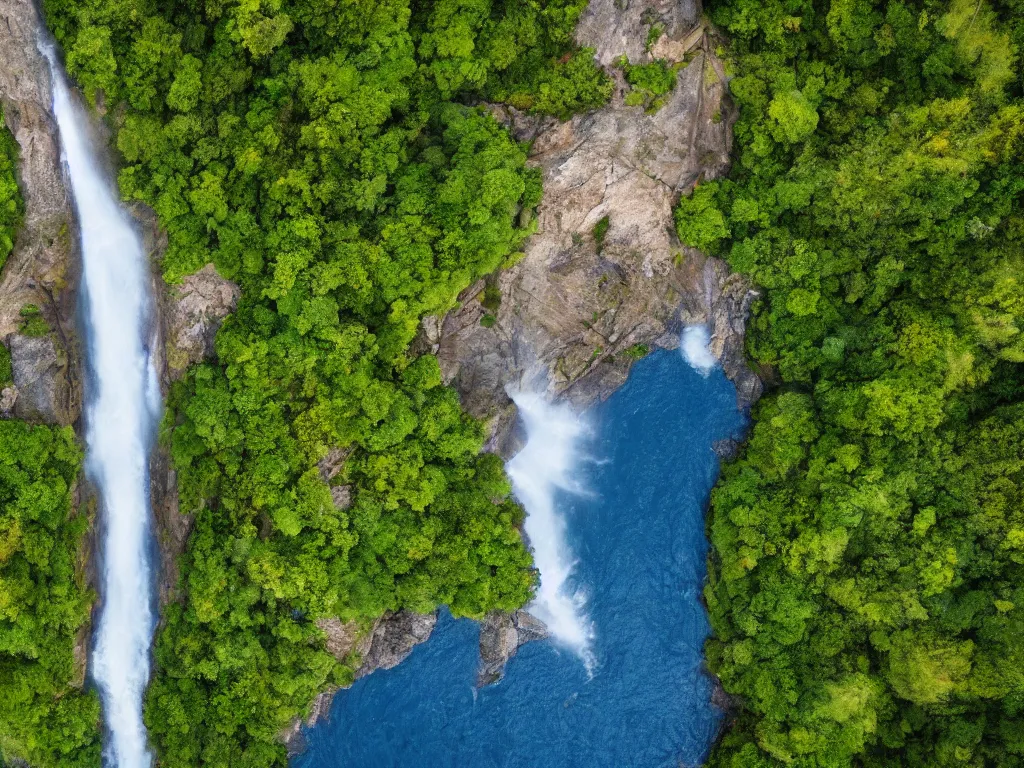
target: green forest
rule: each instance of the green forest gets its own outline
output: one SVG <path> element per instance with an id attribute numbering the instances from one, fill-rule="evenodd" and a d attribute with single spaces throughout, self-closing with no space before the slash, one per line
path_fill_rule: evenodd
<path id="1" fill-rule="evenodd" d="M 890 1 L 718 0 L 708 12 L 731 41 L 732 94 L 740 109 L 734 166 L 728 179 L 700 185 L 676 210 L 682 241 L 718 255 L 751 278 L 761 291 L 748 332 L 748 353 L 771 387 L 754 410 L 750 439 L 740 460 L 726 466 L 713 496 L 708 529 L 713 548 L 706 596 L 715 636 L 707 645 L 708 663 L 737 702 L 733 721 L 709 760 L 714 768 L 766 768 L 770 766 L 1024 766 L 1024 410 L 1024 293 L 1022 289 L 1024 86 L 1019 57 L 1024 39 L 1024 6 L 1015 0 Z"/>
<path id="2" fill-rule="evenodd" d="M 358 659 L 332 657 L 316 620 L 332 616 L 366 626 L 388 610 L 449 608 L 460 617 L 526 603 L 537 579 L 518 529 L 522 519 L 497 456 L 481 453 L 485 428 L 464 413 L 434 359 L 410 348 L 424 316 L 447 312 L 470 283 L 515 263 L 532 230 L 542 187 L 521 146 L 478 104 L 488 100 L 563 119 L 607 102 L 613 82 L 572 39 L 586 0 L 171 0 L 44 0 L 44 11 L 72 75 L 112 129 L 124 199 L 153 207 L 168 238 L 160 267 L 172 285 L 210 262 L 242 287 L 242 300 L 217 333 L 216 360 L 193 367 L 171 390 L 160 438 L 177 470 L 182 509 L 196 520 L 181 567 L 180 602 L 166 606 L 144 716 L 160 765 L 170 768 L 286 766 L 280 732 L 324 687 L 351 683 Z M 748 330 L 748 357 L 767 385 L 742 454 L 724 468 L 709 509 L 708 664 L 735 703 L 708 763 L 713 768 L 1024 765 L 1024 376 L 1024 217 L 1018 204 L 1024 189 L 1024 2 L 1020 0 L 707 0 L 706 14 L 725 36 L 732 98 L 740 107 L 729 178 L 699 184 L 674 211 L 679 238 L 747 274 L 760 292 Z M 0 420 L 0 756 L 27 758 L 35 768 L 99 765 L 99 703 L 82 685 L 75 646 L 93 603 L 82 570 L 89 509 L 72 507 L 82 455 L 71 430 Z M 11 251 L 23 210 L 14 175 L 16 144 L 0 129 L 0 268 Z M 629 103 L 654 112 L 676 81 L 672 68 L 621 62 Z M 319 464 L 341 450 L 341 472 L 327 479 Z M 10 381 L 10 358 L 0 344 L 0 387 Z M 351 504 L 335 505 L 330 485 L 346 485 Z"/>

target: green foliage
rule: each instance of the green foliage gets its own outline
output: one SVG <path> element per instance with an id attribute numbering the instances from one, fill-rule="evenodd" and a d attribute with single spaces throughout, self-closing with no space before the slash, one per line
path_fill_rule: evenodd
<path id="1" fill-rule="evenodd" d="M 709 665 L 743 704 L 734 725 L 710 757 L 710 766 L 1009 766 L 1024 763 L 1023 591 L 1024 376 L 1024 293 L 1021 282 L 1024 105 L 1013 41 L 1022 39 L 1020 9 L 1013 4 L 841 0 L 826 3 L 722 0 L 709 9 L 715 21 L 732 35 L 739 74 L 730 85 L 741 112 L 735 131 L 739 151 L 730 179 L 701 185 L 675 211 L 681 240 L 722 256 L 764 289 L 749 327 L 748 352 L 781 385 L 758 403 L 745 455 L 726 467 L 713 497 L 708 529 L 714 550 L 706 595 L 715 636 L 707 645 Z"/>
<path id="2" fill-rule="evenodd" d="M 84 515 L 73 515 L 71 500 L 82 458 L 70 428 L 34 427 L 18 421 L 0 420 L 0 694 L 0 758 L 21 758 L 40 768 L 91 767 L 100 764 L 99 705 L 96 695 L 81 690 L 85 659 L 76 657 L 75 646 L 88 621 L 91 602 L 79 560 L 88 521 Z"/>
<path id="3" fill-rule="evenodd" d="M 26 336 L 35 337 L 44 336 L 48 334 L 50 330 L 49 325 L 38 306 L 31 304 L 26 304 L 20 309 L 19 333 Z"/>
<path id="4" fill-rule="evenodd" d="M 18 186 L 16 174 L 17 156 L 17 146 L 13 137 L 7 129 L 3 119 L 3 115 L 0 111 L 0 270 L 2 270 L 13 248 L 16 234 L 20 226 L 23 215 L 23 203 Z"/>
<path id="5" fill-rule="evenodd" d="M 0 343 L 0 390 L 13 382 L 13 371 L 11 357 L 8 348 L 4 345 Z"/>
<path id="6" fill-rule="evenodd" d="M 525 167 L 525 153 L 484 109 L 464 105 L 521 95 L 533 110 L 563 114 L 606 99 L 611 87 L 587 51 L 573 51 L 572 33 L 582 2 L 317 2 L 148 4 L 79 0 L 47 0 L 47 18 L 68 55 L 70 71 L 89 92 L 105 91 L 121 161 L 122 195 L 152 205 L 168 235 L 163 271 L 171 283 L 210 262 L 242 288 L 240 304 L 217 332 L 216 361 L 196 366 L 171 390 L 163 432 L 177 470 L 181 506 L 196 519 L 181 569 L 182 602 L 169 606 L 155 646 L 156 671 L 146 702 L 146 724 L 163 766 L 285 766 L 279 733 L 324 687 L 350 683 L 354 670 L 328 653 L 317 620 L 333 617 L 365 625 L 388 610 L 430 611 L 443 604 L 462 617 L 523 605 L 536 577 L 517 528 L 522 520 L 497 456 L 481 454 L 485 429 L 462 412 L 455 392 L 443 386 L 437 359 L 409 352 L 423 317 L 447 312 L 465 287 L 516 261 L 540 198 L 540 173 Z M 349 487 L 352 504 L 335 506 L 328 482 Z M 333 477 L 320 464 L 340 449 L 347 457 Z"/>
<path id="7" fill-rule="evenodd" d="M 626 80 L 631 87 L 624 100 L 628 106 L 644 106 L 648 112 L 656 112 L 663 104 L 661 97 L 672 91 L 676 83 L 676 68 L 661 60 L 646 64 L 631 65 L 623 55 L 616 64 L 622 69 Z"/>
<path id="8" fill-rule="evenodd" d="M 606 215 L 599 220 L 597 224 L 593 228 L 592 233 L 595 243 L 598 254 L 603 250 L 604 240 L 610 225 L 610 218 Z"/>
<path id="9" fill-rule="evenodd" d="M 633 345 L 625 350 L 624 354 L 628 357 L 634 360 L 638 360 L 644 357 L 650 353 L 650 347 L 646 344 L 639 343 Z"/>
<path id="10" fill-rule="evenodd" d="M 500 289 L 497 283 L 497 278 L 495 277 L 486 282 L 481 299 L 481 303 L 484 307 L 492 312 L 496 311 L 500 308 L 502 298 Z"/>
<path id="11" fill-rule="evenodd" d="M 674 212 L 677 233 L 684 244 L 707 251 L 713 249 L 717 243 L 730 235 L 725 213 L 718 207 L 716 197 L 720 186 L 715 182 L 710 182 L 696 187 L 690 196 L 681 198 Z"/>
<path id="12" fill-rule="evenodd" d="M 583 49 L 566 60 L 558 60 L 553 64 L 538 71 L 536 75 L 527 85 L 529 91 L 496 91 L 496 95 L 500 95 L 511 105 L 537 113 L 553 115 L 564 121 L 574 114 L 595 109 L 604 105 L 610 98 L 615 85 L 595 63 L 592 49 Z"/>

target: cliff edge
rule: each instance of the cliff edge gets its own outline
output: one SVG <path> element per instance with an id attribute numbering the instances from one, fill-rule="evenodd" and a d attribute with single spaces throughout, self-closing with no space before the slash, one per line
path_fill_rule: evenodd
<path id="1" fill-rule="evenodd" d="M 724 264 L 680 243 L 674 231 L 672 206 L 702 180 L 723 177 L 728 171 L 735 110 L 727 96 L 727 69 L 715 53 L 715 36 L 702 20 L 698 3 L 663 4 L 654 0 L 641 0 L 623 8 L 613 0 L 593 0 L 577 29 L 578 44 L 596 49 L 599 62 L 607 65 L 627 53 L 634 64 L 661 60 L 678 65 L 676 86 L 656 112 L 625 104 L 628 85 L 617 68 L 607 70 L 616 80 L 616 92 L 608 106 L 564 123 L 528 116 L 503 106 L 494 109 L 520 140 L 531 141 L 530 161 L 543 173 L 544 197 L 538 211 L 538 226 L 518 264 L 471 287 L 461 297 L 460 308 L 443 318 L 425 319 L 422 340 L 439 358 L 446 383 L 455 385 L 468 412 L 492 422 L 491 448 L 508 457 L 516 448 L 510 439 L 515 411 L 506 389 L 540 387 L 583 408 L 607 397 L 625 381 L 632 363 L 652 347 L 676 348 L 684 326 L 699 324 L 709 327 L 712 351 L 737 387 L 738 407 L 747 408 L 761 393 L 761 382 L 746 365 L 743 352 L 745 322 L 756 291 Z M 665 30 L 655 41 L 647 34 L 652 27 Z"/>

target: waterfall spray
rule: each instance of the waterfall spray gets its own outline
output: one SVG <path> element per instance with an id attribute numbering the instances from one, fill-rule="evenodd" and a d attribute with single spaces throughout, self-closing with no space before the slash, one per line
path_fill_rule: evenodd
<path id="1" fill-rule="evenodd" d="M 587 432 L 586 426 L 567 405 L 552 405 L 539 392 L 511 393 L 527 432 L 527 444 L 506 466 L 515 494 L 528 513 L 524 525 L 540 576 L 540 583 L 535 599 L 529 607 L 530 612 L 546 624 L 552 639 L 578 653 L 590 671 L 595 664 L 591 648 L 594 632 L 585 612 L 584 592 L 572 586 L 571 577 L 576 561 L 566 539 L 566 522 L 559 507 L 557 496 L 559 492 L 583 493 L 583 489 L 573 477 L 580 462 L 580 442 Z"/>
<path id="2" fill-rule="evenodd" d="M 681 335 L 680 346 L 684 358 L 689 365 L 706 377 L 718 364 L 718 360 L 710 350 L 710 336 L 706 327 L 701 325 L 687 326 Z"/>
<path id="3" fill-rule="evenodd" d="M 142 699 L 150 670 L 149 650 L 154 624 L 149 556 L 150 520 L 148 460 L 159 412 L 159 389 L 145 339 L 151 316 L 146 260 L 140 239 L 97 158 L 89 136 L 87 114 L 75 102 L 52 46 L 40 46 L 50 65 L 54 95 L 54 109 L 81 234 L 83 304 L 87 347 L 86 470 L 99 492 L 101 544 L 100 592 L 101 602 L 91 661 L 91 673 L 100 691 L 109 735 L 104 754 L 105 763 L 113 768 L 148 768 L 151 763 L 142 716 Z"/>

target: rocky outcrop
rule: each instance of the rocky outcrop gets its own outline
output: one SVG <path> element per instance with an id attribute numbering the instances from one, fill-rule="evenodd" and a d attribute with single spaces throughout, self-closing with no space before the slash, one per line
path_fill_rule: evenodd
<path id="1" fill-rule="evenodd" d="M 667 46 L 672 42 L 683 42 L 693 33 L 701 18 L 701 0 L 633 0 L 627 3 L 620 0 L 591 0 L 577 25 L 577 40 L 583 46 L 594 48 L 597 60 L 606 67 L 611 66 L 619 56 L 625 55 L 633 64 L 647 59 L 648 40 L 652 30 L 662 30 L 658 41 L 666 49 L 650 52 L 657 58 L 681 60 L 685 49 L 672 56 L 673 49 Z"/>
<path id="2" fill-rule="evenodd" d="M 58 346 L 53 335 L 31 336 L 12 334 L 8 339 L 13 377 L 14 401 L 11 413 L 16 418 L 34 422 L 69 424 L 77 418 L 76 405 L 76 392 L 70 381 L 68 360 L 64 349 Z"/>
<path id="3" fill-rule="evenodd" d="M 42 366 L 31 373 L 33 391 L 27 394 L 15 381 L 20 395 L 13 414 L 31 413 L 33 419 L 65 424 L 76 422 L 81 410 L 80 346 L 73 321 L 79 269 L 73 234 L 75 229 L 73 210 L 60 157 L 59 138 L 52 112 L 52 89 L 47 64 L 35 44 L 43 27 L 34 3 L 27 0 L 0 0 L 0 48 L 3 52 L 3 64 L 0 68 L 0 98 L 6 123 L 20 147 L 18 167 L 19 184 L 25 203 L 25 218 L 13 250 L 0 277 L 0 339 L 17 333 L 22 308 L 29 304 L 39 308 L 53 332 L 50 339 L 55 355 L 49 355 L 49 349 L 36 351 L 60 362 Z"/>
<path id="4" fill-rule="evenodd" d="M 376 623 L 370 637 L 369 644 L 355 676 L 360 678 L 379 669 L 391 669 L 405 659 L 416 645 L 425 641 L 430 637 L 437 620 L 436 614 L 419 614 L 403 610 L 383 617 Z"/>
<path id="5" fill-rule="evenodd" d="M 487 614 L 481 623 L 479 644 L 480 652 L 480 667 L 478 671 L 477 684 L 479 688 L 499 681 L 504 673 L 505 666 L 523 644 L 547 637 L 548 633 L 544 623 L 522 609 L 513 612 L 493 611 Z"/>
<path id="6" fill-rule="evenodd" d="M 337 619 L 321 619 L 316 624 L 326 634 L 326 648 L 340 661 L 346 661 L 354 651 L 358 656 L 356 679 L 361 678 L 379 669 L 391 669 L 403 661 L 412 651 L 415 646 L 429 639 L 437 620 L 436 614 L 419 614 L 404 610 L 386 614 L 377 620 L 367 632 L 354 622 L 344 623 Z M 339 688 L 333 687 L 317 695 L 310 707 L 306 720 L 297 719 L 278 736 L 286 746 L 290 757 L 301 753 L 307 747 L 302 732 L 303 726 L 310 727 L 329 714 L 331 703 Z"/>
<path id="7" fill-rule="evenodd" d="M 212 263 L 208 264 L 199 271 L 184 278 L 179 285 L 167 286 L 168 296 L 164 303 L 165 309 L 164 323 L 168 376 L 173 380 L 181 377 L 190 365 L 200 362 L 214 355 L 214 340 L 223 318 L 234 310 L 240 297 L 240 289 L 236 284 L 220 276 Z"/>
<path id="8" fill-rule="evenodd" d="M 743 330 L 754 292 L 742 277 L 732 274 L 724 263 L 681 245 L 674 232 L 672 210 L 676 200 L 702 180 L 721 177 L 727 172 L 735 111 L 727 97 L 724 65 L 714 54 L 713 36 L 700 26 L 687 29 L 697 13 L 685 3 L 665 9 L 651 0 L 634 1 L 623 11 L 614 0 L 595 0 L 579 25 L 579 43 L 596 47 L 602 61 L 627 52 L 637 61 L 651 58 L 633 43 L 646 40 L 647 32 L 637 33 L 638 20 L 665 20 L 666 35 L 656 43 L 688 63 L 677 74 L 677 86 L 654 115 L 624 104 L 622 87 L 607 107 L 562 124 L 532 120 L 507 109 L 497 111 L 523 139 L 533 139 L 530 160 L 543 172 L 544 198 L 538 210 L 538 225 L 519 264 L 491 278 L 500 290 L 501 303 L 497 311 L 483 308 L 484 280 L 462 294 L 460 308 L 443 319 L 427 318 L 421 339 L 439 356 L 444 379 L 457 387 L 465 407 L 475 416 L 491 419 L 493 437 L 489 447 L 506 455 L 515 450 L 508 438 L 515 412 L 505 388 L 546 386 L 551 395 L 565 397 L 581 408 L 609 395 L 625 381 L 631 364 L 648 347 L 676 348 L 683 326 L 702 323 L 710 328 L 712 350 L 737 386 L 738 406 L 746 407 L 760 395 L 760 382 L 744 363 Z M 606 220 L 606 232 L 594 229 Z"/>

